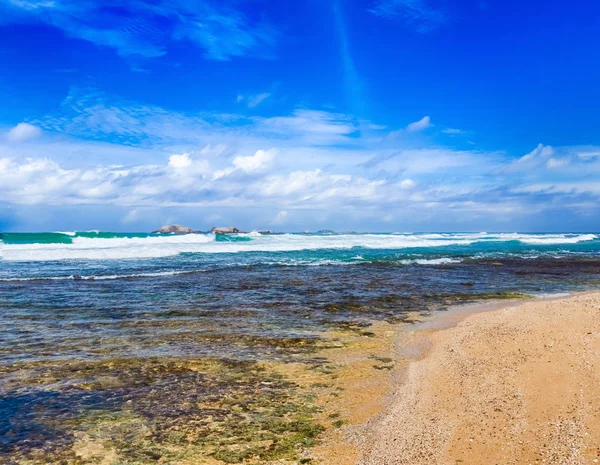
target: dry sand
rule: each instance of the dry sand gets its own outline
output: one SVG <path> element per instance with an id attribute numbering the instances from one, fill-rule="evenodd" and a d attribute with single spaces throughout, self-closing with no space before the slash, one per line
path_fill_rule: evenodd
<path id="1" fill-rule="evenodd" d="M 556 300 L 539 300 L 488 312 L 469 315 L 452 327 L 442 329 L 430 327 L 412 333 L 427 349 L 423 357 L 409 364 L 393 391 L 388 409 L 361 431 L 359 445 L 363 455 L 357 463 L 364 465 L 406 464 L 410 465 L 457 464 L 592 464 L 600 462 L 600 293 L 589 293 Z"/>

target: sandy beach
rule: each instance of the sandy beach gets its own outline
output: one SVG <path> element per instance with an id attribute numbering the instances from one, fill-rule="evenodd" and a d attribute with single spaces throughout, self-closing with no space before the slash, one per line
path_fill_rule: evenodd
<path id="1" fill-rule="evenodd" d="M 448 328 L 425 327 L 414 332 L 411 345 L 424 347 L 421 356 L 405 368 L 392 392 L 387 409 L 370 423 L 360 442 L 363 457 L 357 462 L 362 465 L 411 464 L 591 464 L 600 462 L 600 307 L 600 293 L 596 292 L 552 300 L 539 300 L 486 312 L 459 317 L 461 321 Z M 398 353 L 405 351 L 406 338 L 399 337 Z"/>

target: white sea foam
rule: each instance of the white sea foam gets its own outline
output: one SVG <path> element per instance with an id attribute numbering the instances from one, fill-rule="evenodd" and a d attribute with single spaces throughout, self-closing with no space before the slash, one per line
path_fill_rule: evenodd
<path id="1" fill-rule="evenodd" d="M 598 239 L 596 234 L 506 234 L 468 233 L 396 234 L 373 234 L 327 235 L 320 236 L 291 234 L 273 235 L 260 235 L 258 232 L 240 236 L 251 239 L 246 241 L 217 241 L 213 234 L 167 235 L 163 236 L 103 238 L 73 237 L 71 244 L 8 244 L 0 243 L 0 259 L 8 261 L 43 261 L 76 260 L 144 259 L 168 257 L 184 253 L 203 253 L 288 252 L 306 250 L 333 249 L 341 250 L 357 247 L 371 249 L 396 249 L 427 248 L 457 246 L 470 246 L 477 243 L 488 244 L 495 242 L 517 241 L 529 245 L 542 245 L 571 244 Z"/>
<path id="2" fill-rule="evenodd" d="M 202 269 L 195 269 L 197 270 L 177 271 L 166 271 L 142 273 L 121 274 L 105 275 L 97 275 L 81 276 L 81 281 L 87 281 L 91 280 L 96 281 L 137 278 L 148 277 L 152 277 L 171 276 L 196 273 L 206 271 Z M 0 282 L 38 281 L 74 280 L 75 279 L 73 275 L 67 275 L 65 276 L 49 276 L 27 277 L 0 278 Z"/>
<path id="3" fill-rule="evenodd" d="M 558 298 L 567 297 L 571 295 L 569 292 L 558 292 L 554 293 L 536 293 L 532 294 L 537 298 L 544 299 L 553 299 Z"/>
<path id="4" fill-rule="evenodd" d="M 574 244 L 586 241 L 591 241 L 598 238 L 598 236 L 594 234 L 584 234 L 571 236 L 560 234 L 558 235 L 534 235 L 525 237 L 523 236 L 519 237 L 520 241 L 527 244 L 542 245 L 569 244 Z"/>
<path id="5" fill-rule="evenodd" d="M 57 231 L 54 233 L 59 234 L 61 234 L 73 237 L 74 236 L 78 233 L 74 231 Z"/>
<path id="6" fill-rule="evenodd" d="M 445 257 L 440 258 L 428 259 L 409 259 L 401 260 L 400 263 L 407 265 L 413 264 L 424 265 L 439 265 L 460 263 L 463 261 L 460 259 Z"/>

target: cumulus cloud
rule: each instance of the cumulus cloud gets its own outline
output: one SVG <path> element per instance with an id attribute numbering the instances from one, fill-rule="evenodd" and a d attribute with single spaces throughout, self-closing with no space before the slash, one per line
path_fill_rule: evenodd
<path id="1" fill-rule="evenodd" d="M 23 122 L 18 124 L 9 131 L 7 135 L 7 140 L 14 142 L 21 142 L 39 137 L 42 133 L 41 129 L 35 126 L 28 123 Z"/>
<path id="2" fill-rule="evenodd" d="M 274 148 L 270 150 L 258 150 L 253 156 L 239 156 L 234 158 L 233 163 L 234 167 L 242 170 L 248 172 L 258 171 L 264 169 L 270 165 L 274 159 L 277 152 Z"/>
<path id="3" fill-rule="evenodd" d="M 519 158 L 506 153 L 455 149 L 429 145 L 419 132 L 432 124 L 428 117 L 414 123 L 410 138 L 385 139 L 385 127 L 369 121 L 359 121 L 349 115 L 319 110 L 299 109 L 288 114 L 268 118 L 204 113 L 188 114 L 122 101 L 100 94 L 72 92 L 59 113 L 27 123 L 44 129 L 44 136 L 17 146 L 6 137 L 0 140 L 0 197 L 5 203 L 15 205 L 101 205 L 121 208 L 118 220 L 137 224 L 136 215 L 130 212 L 151 208 L 229 208 L 242 213 L 255 206 L 269 212 L 266 222 L 282 211 L 299 218 L 297 211 L 340 213 L 346 210 L 357 216 L 384 210 L 397 219 L 409 213 L 417 219 L 435 212 L 456 212 L 464 217 L 502 211 L 509 215 L 543 211 L 551 206 L 592 205 L 599 199 L 600 147 L 551 147 L 541 144 Z M 75 162 L 81 153 L 86 153 L 85 162 Z"/>
<path id="4" fill-rule="evenodd" d="M 429 116 L 426 116 L 421 119 L 417 121 L 411 123 L 406 127 L 407 131 L 412 132 L 417 132 L 432 127 L 431 121 Z"/>
<path id="5" fill-rule="evenodd" d="M 234 158 L 231 165 L 219 170 L 215 171 L 212 177 L 215 180 L 237 173 L 258 173 L 266 171 L 273 161 L 277 152 L 275 149 L 265 150 L 260 149 L 256 151 L 254 155 L 243 156 L 239 155 Z"/>
<path id="6" fill-rule="evenodd" d="M 188 168 L 192 163 L 189 153 L 185 153 L 181 154 L 177 154 L 169 156 L 169 166 L 174 167 L 172 168 L 179 169 Z"/>
<path id="7" fill-rule="evenodd" d="M 401 212 L 401 216 L 411 211 L 414 218 L 422 218 L 425 212 L 454 212 L 461 215 L 488 215 L 502 210 L 506 216 L 526 211 L 537 212 L 562 204 L 563 208 L 600 198 L 600 185 L 592 173 L 600 174 L 600 160 L 591 161 L 574 157 L 571 163 L 560 169 L 547 169 L 545 176 L 539 171 L 506 171 L 501 177 L 493 176 L 493 171 L 514 164 L 513 160 L 493 154 L 458 152 L 446 149 L 405 151 L 385 162 L 398 165 L 382 165 L 372 171 L 350 165 L 335 167 L 331 162 L 333 158 L 315 160 L 312 169 L 298 169 L 296 164 L 274 164 L 275 151 L 261 149 L 250 155 L 241 154 L 231 157 L 226 150 L 210 164 L 202 156 L 203 150 L 172 155 L 162 162 L 123 166 L 117 165 L 74 168 L 65 166 L 48 158 L 0 158 L 0 198 L 12 205 L 110 205 L 129 208 L 128 213 L 119 215 L 120 221 L 135 225 L 138 208 L 200 207 L 245 209 L 255 207 L 279 210 L 275 224 L 286 224 L 292 210 L 310 210 L 337 213 L 349 207 L 355 216 L 370 211 Z M 423 167 L 419 163 L 432 158 L 442 160 Z M 279 156 L 286 158 L 286 149 L 279 149 Z M 565 151 L 554 148 L 553 153 Z M 365 159 L 371 154 L 363 153 Z"/>

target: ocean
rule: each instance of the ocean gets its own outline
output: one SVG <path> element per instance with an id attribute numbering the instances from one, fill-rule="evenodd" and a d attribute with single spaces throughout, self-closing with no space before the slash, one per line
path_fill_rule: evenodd
<path id="1" fill-rule="evenodd" d="M 174 440 L 164 432 L 189 427 L 208 415 L 216 426 L 203 426 L 206 439 L 212 431 L 240 421 L 223 402 L 235 393 L 247 393 L 257 383 L 271 383 L 273 399 L 292 399 L 295 386 L 258 368 L 262 362 L 287 363 L 291 361 L 325 366 L 313 351 L 323 346 L 322 333 L 333 329 L 367 334 L 372 321 L 401 322 L 415 315 L 428 315 L 454 304 L 489 299 L 552 295 L 600 287 L 600 234 L 438 233 L 244 234 L 218 237 L 212 234 L 164 235 L 91 231 L 87 232 L 3 233 L 0 241 L 0 458 L 5 463 L 18 463 L 22 459 L 40 463 L 52 456 L 57 461 L 73 456 L 79 435 L 107 427 L 106 418 L 134 418 L 143 424 L 154 443 L 165 446 L 157 455 L 173 452 Z M 225 463 L 240 463 L 230 444 L 201 440 L 193 445 Z M 126 463 L 143 463 L 149 444 L 128 450 L 125 443 L 114 446 Z M 141 427 L 136 423 L 110 432 L 128 437 Z M 252 432 L 263 405 L 245 418 Z M 290 402 L 288 414 L 311 415 L 293 410 L 302 404 Z M 220 414 L 196 406 L 210 401 Z M 281 446 L 272 457 L 289 457 L 282 451 Z M 311 439 L 319 432 L 310 430 L 304 441 Z"/>

